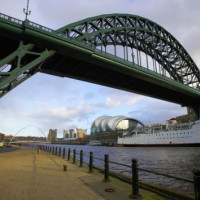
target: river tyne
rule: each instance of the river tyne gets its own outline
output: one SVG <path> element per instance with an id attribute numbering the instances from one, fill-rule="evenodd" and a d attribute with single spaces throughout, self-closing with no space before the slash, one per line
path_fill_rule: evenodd
<path id="1" fill-rule="evenodd" d="M 70 148 L 72 152 L 74 148 L 78 154 L 80 150 L 83 150 L 84 154 L 85 155 L 89 155 L 89 152 L 93 152 L 94 158 L 98 158 L 103 159 L 105 154 L 109 154 L 109 160 L 115 162 L 131 166 L 131 159 L 138 159 L 138 167 L 143 169 L 147 169 L 152 171 L 187 179 L 193 181 L 193 174 L 192 172 L 193 168 L 200 168 L 200 147 L 114 147 L 98 146 L 76 145 L 53 145 L 56 146 L 61 147 L 66 149 L 66 156 L 68 148 Z M 193 184 L 161 176 L 139 171 L 139 179 L 144 181 L 162 185 L 189 193 L 194 193 Z M 131 175 L 131 169 L 120 165 L 110 164 L 110 170 L 129 175 Z M 98 160 L 94 159 L 94 165 L 102 167 L 104 165 L 103 161 Z M 84 162 L 88 162 L 88 157 L 84 156 Z M 77 159 L 79 159 L 79 155 L 77 155 Z"/>

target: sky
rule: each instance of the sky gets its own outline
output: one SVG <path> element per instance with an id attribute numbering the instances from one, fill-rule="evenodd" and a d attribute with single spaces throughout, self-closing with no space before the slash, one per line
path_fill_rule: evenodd
<path id="1" fill-rule="evenodd" d="M 68 78 L 62 78 L 41 73 L 37 73 L 0 99 L 0 132 L 13 135 L 32 136 L 41 136 L 48 133 L 49 129 L 58 129 L 58 137 L 62 137 L 64 129 L 75 128 L 87 128 L 89 135 L 92 122 L 97 118 L 104 115 L 108 116 L 123 115 L 137 119 L 145 124 L 154 123 L 165 123 L 167 119 L 186 114 L 186 108 L 179 105 L 140 95 L 72 79 Z M 30 0 L 29 7 L 32 13 L 28 17 L 29 20 L 53 29 L 57 29 L 66 25 L 86 18 L 104 14 L 123 13 L 137 15 L 150 19 L 163 27 L 173 35 L 183 46 L 198 66 L 200 66 L 200 22 L 199 18 L 200 8 L 200 0 L 111 0 Z M 21 20 L 26 19 L 22 8 L 26 8 L 27 0 L 0 0 L 0 13 L 6 14 Z"/>

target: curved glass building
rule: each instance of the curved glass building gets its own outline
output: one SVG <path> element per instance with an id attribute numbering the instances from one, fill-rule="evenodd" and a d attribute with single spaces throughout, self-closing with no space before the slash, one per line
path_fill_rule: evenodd
<path id="1" fill-rule="evenodd" d="M 131 130 L 139 125 L 143 125 L 143 123 L 135 119 L 129 117 L 123 116 L 103 116 L 98 118 L 92 123 L 91 130 L 91 135 L 101 134 L 108 133 L 124 132 L 125 131 Z"/>

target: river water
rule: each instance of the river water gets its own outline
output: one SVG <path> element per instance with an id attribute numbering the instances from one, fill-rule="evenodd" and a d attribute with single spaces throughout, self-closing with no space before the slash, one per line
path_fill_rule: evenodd
<path id="1" fill-rule="evenodd" d="M 104 159 L 104 155 L 107 154 L 109 155 L 109 160 L 114 162 L 126 164 L 131 166 L 131 159 L 138 159 L 138 168 L 146 169 L 166 174 L 191 180 L 193 180 L 193 174 L 192 172 L 193 168 L 200 168 L 200 147 L 114 147 L 98 146 L 76 145 L 53 145 L 59 147 L 66 148 L 66 157 L 67 155 L 67 149 L 70 148 L 71 150 L 76 149 L 77 153 L 82 149 L 85 155 L 89 155 L 89 152 L 93 152 L 93 156 L 99 158 Z M 180 190 L 193 194 L 194 193 L 193 184 L 161 176 L 139 171 L 139 180 L 145 180 L 143 181 L 159 184 Z M 131 175 L 131 169 L 123 166 L 110 164 L 110 169 L 114 171 Z M 94 165 L 101 166 L 105 164 L 101 161 L 94 159 Z M 88 157 L 84 155 L 84 161 L 88 163 Z M 79 157 L 77 154 L 77 160 Z"/>

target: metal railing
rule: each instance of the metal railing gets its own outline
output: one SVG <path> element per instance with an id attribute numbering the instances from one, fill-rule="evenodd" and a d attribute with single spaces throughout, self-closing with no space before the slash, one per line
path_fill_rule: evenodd
<path id="1" fill-rule="evenodd" d="M 23 25 L 23 21 L 9 16 L 4 14 L 0 13 L 0 18 L 1 18 L 12 23 L 20 25 Z"/>
<path id="2" fill-rule="evenodd" d="M 168 178 L 177 180 L 189 183 L 194 184 L 195 199 L 200 200 L 200 170 L 194 170 L 194 181 L 183 178 L 170 175 L 145 169 L 138 167 L 138 163 L 136 159 L 132 159 L 132 161 L 131 165 L 129 165 L 112 161 L 109 160 L 109 155 L 105 154 L 104 159 L 93 156 L 93 152 L 89 152 L 89 154 L 84 154 L 82 149 L 80 152 L 77 152 L 76 149 L 71 150 L 71 148 L 69 148 L 61 147 L 57 148 L 56 146 L 50 145 L 43 145 L 42 149 L 53 154 L 53 155 L 57 155 L 62 156 L 64 160 L 65 159 L 67 154 L 67 159 L 69 162 L 72 158 L 72 164 L 76 164 L 79 159 L 79 167 L 83 167 L 83 163 L 88 164 L 88 171 L 89 173 L 93 173 L 93 169 L 95 168 L 100 170 L 104 172 L 104 181 L 106 182 L 110 181 L 109 177 L 110 175 L 118 177 L 122 180 L 123 180 L 132 184 L 132 194 L 130 194 L 134 197 L 140 195 L 139 192 L 139 187 L 145 188 L 151 190 L 151 189 L 139 183 L 139 171 L 145 172 L 161 176 Z M 120 177 L 120 174 L 114 172 L 110 172 L 110 168 L 109 165 L 112 164 L 125 167 L 131 170 L 131 177 L 127 178 L 123 178 L 123 176 Z M 98 166 L 94 166 L 94 161 L 100 161 L 104 163 L 104 167 L 102 168 Z M 158 191 L 153 191 L 172 199 L 176 199 L 176 198 L 168 194 Z M 79 158 L 77 159 L 77 158 L 79 154 Z"/>

